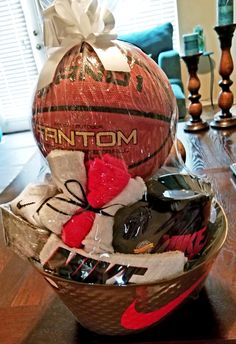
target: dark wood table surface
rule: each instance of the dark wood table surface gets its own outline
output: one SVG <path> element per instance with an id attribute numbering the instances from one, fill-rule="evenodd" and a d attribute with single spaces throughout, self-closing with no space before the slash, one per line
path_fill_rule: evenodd
<path id="1" fill-rule="evenodd" d="M 137 335 L 120 337 L 109 337 L 97 335 L 81 327 L 39 274 L 32 268 L 28 262 L 21 259 L 5 246 L 2 235 L 2 231 L 0 229 L 0 344 L 38 344 L 45 343 L 50 344 L 115 343 L 225 343 L 236 343 L 236 213 L 236 182 L 229 168 L 230 163 L 236 160 L 236 130 L 218 131 L 211 129 L 207 131 L 195 134 L 183 133 L 183 124 L 179 124 L 178 137 L 182 140 L 187 152 L 186 166 L 193 172 L 200 175 L 205 174 L 211 181 L 216 195 L 219 201 L 223 206 L 227 216 L 229 225 L 229 231 L 227 239 L 207 279 L 204 287 L 196 298 L 188 300 L 158 325 Z M 4 191 L 0 196 L 0 203 L 9 201 L 31 180 L 37 176 L 40 166 L 39 155 L 35 154 L 17 177 Z"/>

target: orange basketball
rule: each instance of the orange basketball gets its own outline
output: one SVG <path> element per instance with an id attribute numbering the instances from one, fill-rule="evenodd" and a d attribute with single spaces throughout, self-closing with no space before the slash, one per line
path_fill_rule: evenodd
<path id="1" fill-rule="evenodd" d="M 141 176 L 145 179 L 153 175 L 166 159 L 172 146 L 177 117 L 175 100 L 168 79 L 156 63 L 139 49 L 127 43 L 120 42 L 119 45 L 126 56 L 131 69 L 130 73 L 120 72 L 112 72 L 104 69 L 94 50 L 88 44 L 84 43 L 81 48 L 75 47 L 63 57 L 57 68 L 53 81 L 50 85 L 37 92 L 34 98 L 32 123 L 34 135 L 42 152 L 46 156 L 52 149 L 80 150 L 86 153 L 86 158 L 90 159 L 98 155 L 108 153 L 114 156 L 122 157 L 126 163 L 132 176 Z"/>

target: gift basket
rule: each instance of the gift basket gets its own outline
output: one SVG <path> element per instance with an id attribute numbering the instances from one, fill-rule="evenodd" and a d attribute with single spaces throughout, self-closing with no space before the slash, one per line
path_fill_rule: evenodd
<path id="1" fill-rule="evenodd" d="M 50 48 L 50 55 L 39 77 L 32 108 L 32 129 L 39 148 L 46 160 L 48 169 L 42 181 L 30 184 L 10 203 L 1 206 L 3 225 L 6 243 L 21 256 L 26 258 L 43 276 L 83 326 L 98 333 L 111 335 L 124 334 L 142 330 L 158 322 L 201 287 L 226 237 L 227 223 L 224 211 L 216 201 L 210 183 L 188 173 L 158 174 L 176 142 L 175 134 L 178 117 L 176 103 L 167 77 L 151 58 L 135 46 L 117 40 L 113 32 L 114 20 L 112 13 L 95 0 L 57 0 L 44 12 L 45 34 L 45 45 Z"/>

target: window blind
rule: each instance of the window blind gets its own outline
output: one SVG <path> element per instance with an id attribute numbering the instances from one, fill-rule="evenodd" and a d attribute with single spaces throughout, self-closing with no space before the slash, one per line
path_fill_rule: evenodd
<path id="1" fill-rule="evenodd" d="M 40 30 L 41 21 L 38 13 L 34 13 L 33 6 L 39 7 L 41 11 L 45 9 L 52 4 L 53 0 L 20 0 L 0 0 L 0 75 L 1 79 L 0 88 L 0 125 L 4 132 L 17 131 L 26 129 L 30 127 L 29 117 L 31 113 L 31 100 L 33 88 L 38 75 L 38 71 L 37 66 L 39 66 L 38 58 L 40 57 L 41 61 L 45 58 L 45 54 L 40 36 Z M 134 32 L 150 28 L 166 22 L 171 22 L 174 28 L 173 44 L 178 50 L 178 34 L 177 17 L 176 0 L 102 0 L 109 5 L 115 17 L 116 23 L 116 31 L 118 34 Z M 40 21 L 40 25 L 36 22 Z"/>
<path id="2" fill-rule="evenodd" d="M 46 9 L 48 7 L 52 4 L 53 0 L 38 0 L 39 6 L 42 10 Z"/>
<path id="3" fill-rule="evenodd" d="M 0 75 L 1 79 L 0 88 L 0 126 L 2 126 L 4 132 L 26 129 L 29 125 L 28 117 L 30 112 L 30 99 L 32 88 L 38 73 L 30 42 L 27 30 L 25 18 L 21 6 L 20 0 L 0 0 Z"/>
<path id="4" fill-rule="evenodd" d="M 116 32 L 119 34 L 132 33 L 130 32 L 140 31 L 168 22 L 172 23 L 174 29 L 173 38 L 173 44 L 175 49 L 179 50 L 178 29 L 177 9 L 176 0 L 112 0 L 108 0 L 110 6 L 113 14 L 114 14 L 116 22 Z"/>
<path id="5" fill-rule="evenodd" d="M 108 6 L 111 10 L 115 17 L 116 23 L 116 32 L 119 34 L 123 34 L 138 31 L 144 30 L 155 26 L 161 24 L 168 22 L 172 23 L 174 29 L 173 38 L 173 44 L 175 49 L 179 50 L 177 8 L 176 0 L 100 0 L 104 3 L 108 4 Z M 54 1 L 50 0 L 38 0 L 40 4 L 42 9 L 46 8 Z"/>

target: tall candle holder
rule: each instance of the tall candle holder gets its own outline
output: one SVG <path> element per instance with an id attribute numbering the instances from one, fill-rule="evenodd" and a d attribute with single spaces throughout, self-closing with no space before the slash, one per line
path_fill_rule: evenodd
<path id="1" fill-rule="evenodd" d="M 202 53 L 196 53 L 198 54 L 182 56 L 182 60 L 183 59 L 187 67 L 189 75 L 188 85 L 188 89 L 190 93 L 188 97 L 190 104 L 188 108 L 188 112 L 192 118 L 185 124 L 184 131 L 189 132 L 194 132 L 202 130 L 205 130 L 209 128 L 208 122 L 201 120 L 202 109 L 202 105 L 200 101 L 201 96 L 198 91 L 199 91 L 201 84 L 197 74 L 198 69 L 199 59 Z"/>
<path id="2" fill-rule="evenodd" d="M 218 35 L 220 41 L 221 55 L 219 70 L 219 73 L 222 78 L 219 83 L 219 85 L 222 89 L 219 94 L 218 101 L 219 108 L 222 109 L 214 116 L 214 120 L 210 123 L 211 127 L 218 129 L 223 128 L 227 128 L 231 127 L 236 126 L 236 117 L 231 114 L 230 110 L 233 104 L 234 98 L 233 94 L 230 88 L 233 82 L 230 78 L 234 68 L 233 61 L 231 53 L 231 48 L 233 35 L 236 27 L 236 24 L 229 24 L 231 25 L 217 26 L 214 28 Z"/>

